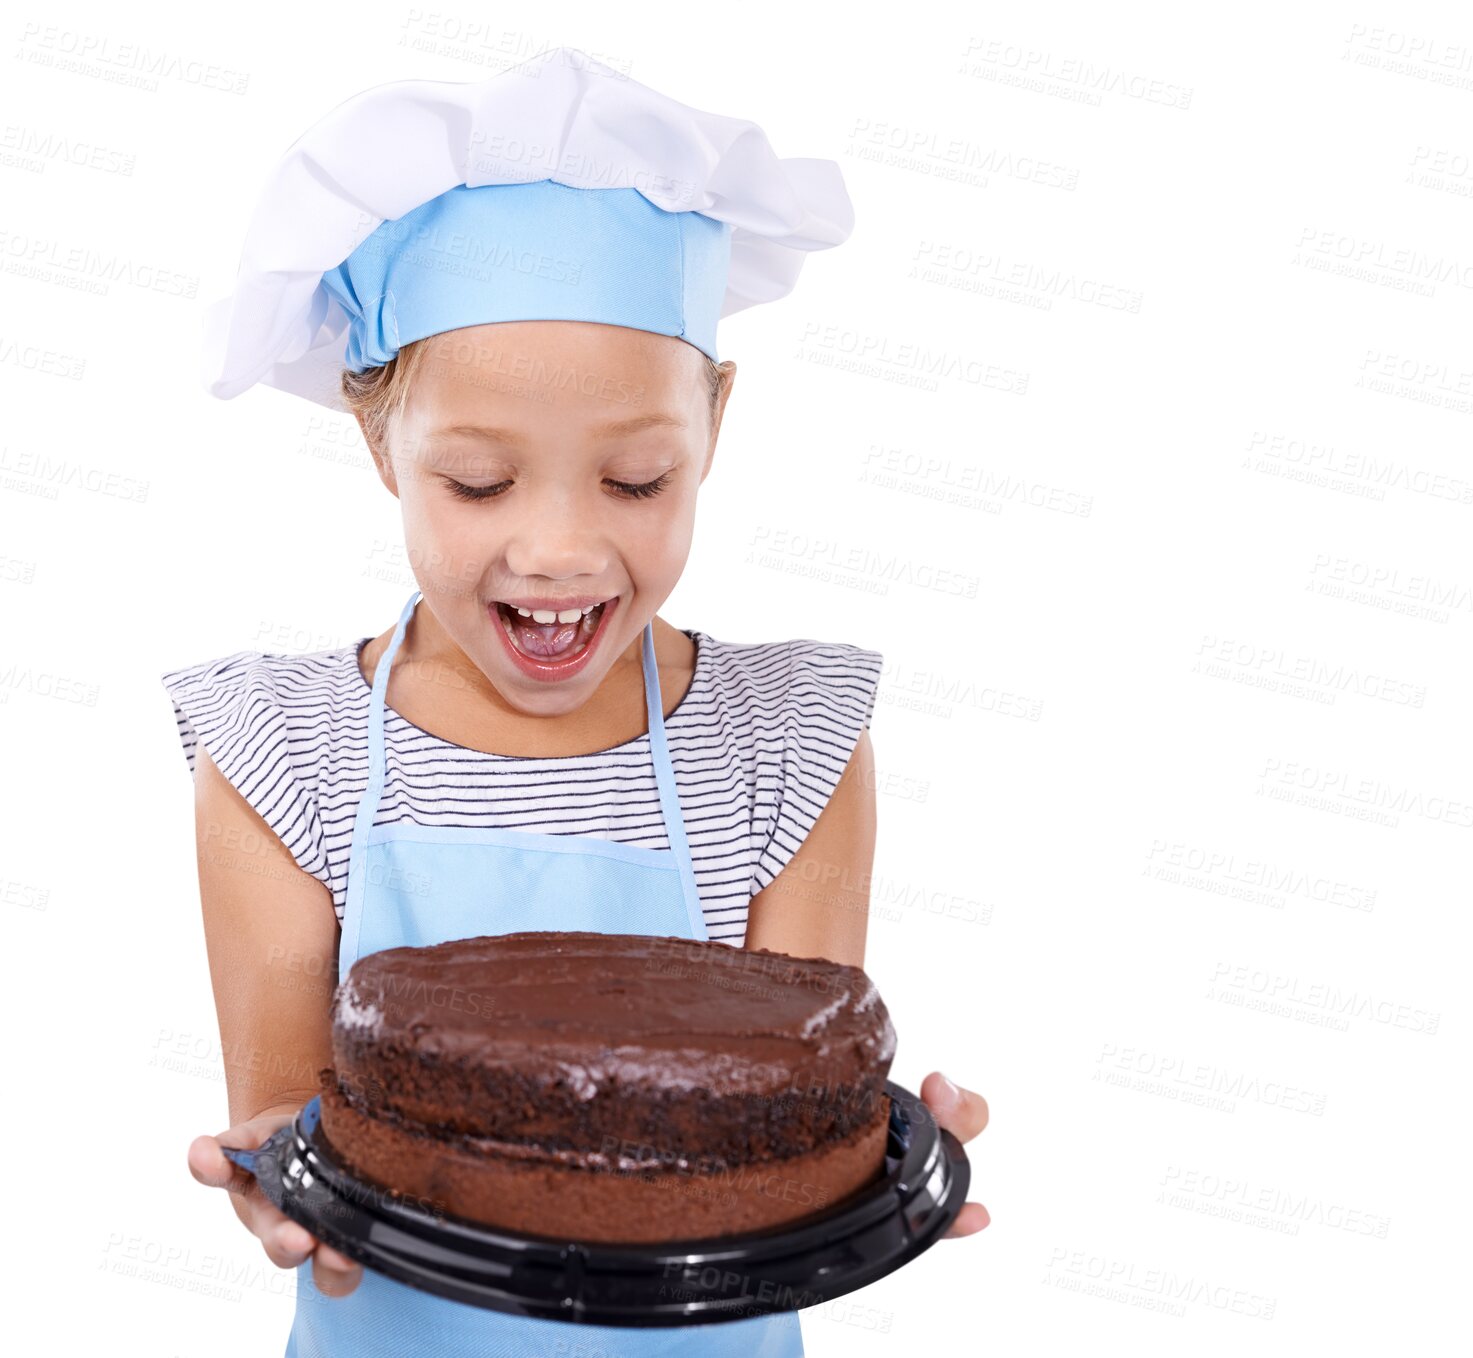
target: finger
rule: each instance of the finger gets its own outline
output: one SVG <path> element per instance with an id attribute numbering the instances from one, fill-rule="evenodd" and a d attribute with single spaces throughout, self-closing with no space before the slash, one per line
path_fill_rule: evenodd
<path id="1" fill-rule="evenodd" d="M 247 1193 L 243 1206 L 242 1219 L 249 1230 L 264 1242 L 269 1234 L 274 1238 L 284 1223 L 295 1224 L 261 1193 Z M 307 1242 L 305 1252 L 312 1250 L 315 1239 L 306 1229 L 297 1224 L 297 1229 L 303 1233 L 301 1237 L 286 1231 L 285 1238 L 297 1245 L 304 1236 Z"/>
<path id="2" fill-rule="evenodd" d="M 187 1154 L 187 1162 L 192 1175 L 198 1182 L 212 1187 L 229 1188 L 235 1181 L 239 1168 L 225 1157 L 220 1141 L 217 1137 L 201 1135 L 190 1144 Z"/>
<path id="3" fill-rule="evenodd" d="M 939 1072 L 931 1072 L 921 1086 L 921 1099 L 930 1109 L 939 1125 L 952 1133 L 960 1142 L 965 1143 L 977 1136 L 989 1124 L 989 1109 L 986 1101 L 981 1095 L 957 1085 Z"/>
<path id="4" fill-rule="evenodd" d="M 981 1202 L 966 1202 L 956 1220 L 942 1238 L 947 1239 L 958 1238 L 974 1234 L 986 1228 L 990 1223 L 990 1215 Z"/>
<path id="5" fill-rule="evenodd" d="M 320 1242 L 313 1253 L 313 1281 L 320 1292 L 329 1297 L 339 1298 L 351 1294 L 358 1286 L 362 1276 L 362 1267 L 336 1250 Z"/>
<path id="6" fill-rule="evenodd" d="M 258 1236 L 269 1259 L 277 1266 L 285 1269 L 296 1268 L 312 1253 L 317 1242 L 301 1225 L 283 1216 L 279 1221 L 270 1220 L 263 1212 L 262 1219 L 252 1224 L 252 1228 Z"/>

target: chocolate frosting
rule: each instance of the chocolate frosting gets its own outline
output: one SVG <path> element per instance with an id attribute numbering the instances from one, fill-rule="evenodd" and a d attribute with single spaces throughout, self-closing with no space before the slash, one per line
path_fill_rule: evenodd
<path id="1" fill-rule="evenodd" d="M 589 932 L 530 931 L 379 951 L 359 959 L 337 991 L 332 1005 L 334 1080 L 343 1098 L 359 1112 L 442 1139 L 489 1138 L 590 1155 L 597 1162 L 624 1167 L 712 1159 L 735 1162 L 799 1154 L 874 1121 L 894 1053 L 895 1033 L 882 999 L 862 968 L 683 938 Z"/>

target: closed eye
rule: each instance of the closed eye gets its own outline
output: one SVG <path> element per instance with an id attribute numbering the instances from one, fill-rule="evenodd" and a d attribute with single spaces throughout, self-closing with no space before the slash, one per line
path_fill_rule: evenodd
<path id="1" fill-rule="evenodd" d="M 647 498 L 658 494 L 667 487 L 674 474 L 673 469 L 663 474 L 654 481 L 642 484 L 631 484 L 607 479 L 606 483 L 614 487 L 622 493 L 634 498 Z"/>
<path id="2" fill-rule="evenodd" d="M 626 483 L 606 478 L 605 483 L 624 495 L 634 499 L 651 498 L 667 488 L 674 474 L 672 469 L 653 481 L 646 483 Z M 498 497 L 513 485 L 512 481 L 505 481 L 482 487 L 471 487 L 450 478 L 444 478 L 452 494 L 463 500 L 475 501 Z"/>
<path id="3" fill-rule="evenodd" d="M 447 484 L 452 493 L 458 498 L 469 500 L 479 500 L 494 497 L 502 493 L 513 483 L 506 481 L 483 487 L 470 487 L 449 478 L 445 478 Z"/>

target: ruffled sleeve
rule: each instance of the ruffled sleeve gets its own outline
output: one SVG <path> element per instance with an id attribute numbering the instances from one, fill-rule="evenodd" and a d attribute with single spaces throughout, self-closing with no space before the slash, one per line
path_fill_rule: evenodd
<path id="1" fill-rule="evenodd" d="M 312 789 L 312 771 L 294 742 L 270 655 L 246 651 L 162 674 L 161 681 L 172 702 L 179 736 L 190 775 L 195 773 L 197 748 L 203 746 L 219 769 L 283 843 L 299 866 L 331 888 L 323 831 Z"/>
<path id="2" fill-rule="evenodd" d="M 800 639 L 788 643 L 788 665 L 785 684 L 776 700 L 781 719 L 781 756 L 777 771 L 778 795 L 770 810 L 770 829 L 754 867 L 752 895 L 767 887 L 795 855 L 831 797 L 863 731 L 868 728 L 874 710 L 883 660 L 882 653 L 850 644 Z"/>

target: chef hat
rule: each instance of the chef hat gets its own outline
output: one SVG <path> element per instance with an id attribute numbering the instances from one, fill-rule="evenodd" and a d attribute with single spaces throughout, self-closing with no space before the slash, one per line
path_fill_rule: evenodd
<path id="1" fill-rule="evenodd" d="M 203 378 L 211 394 L 228 400 L 260 381 L 341 412 L 340 374 L 387 364 L 404 343 L 453 329 L 497 320 L 584 319 L 679 336 L 715 359 L 718 319 L 791 292 L 806 252 L 840 245 L 852 231 L 853 211 L 836 161 L 779 157 L 753 122 L 694 110 L 573 49 L 556 48 L 487 79 L 472 82 L 398 81 L 371 88 L 335 108 L 293 143 L 267 182 L 251 220 L 233 293 L 206 309 Z"/>

